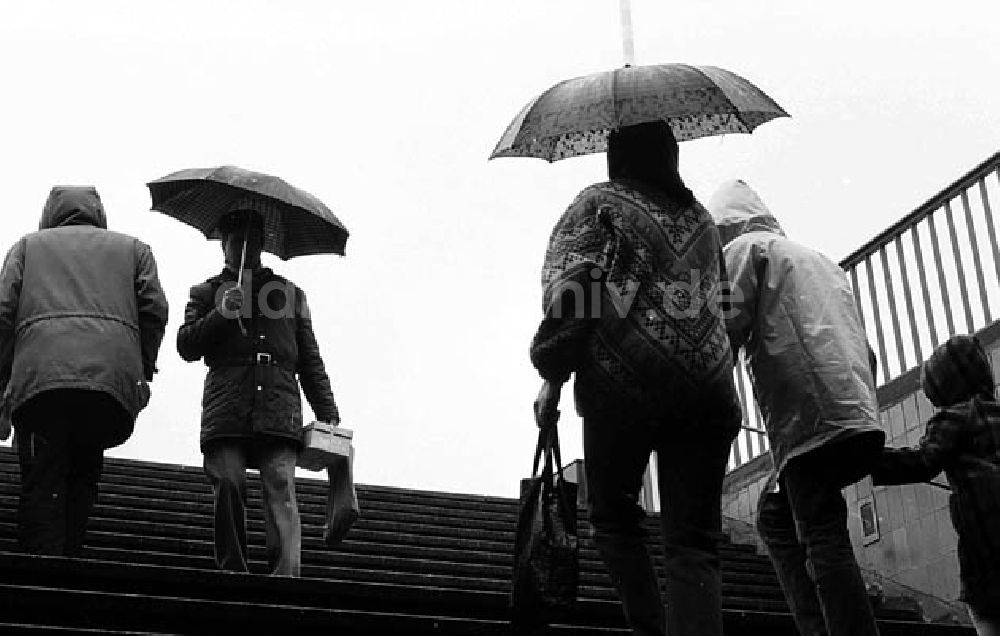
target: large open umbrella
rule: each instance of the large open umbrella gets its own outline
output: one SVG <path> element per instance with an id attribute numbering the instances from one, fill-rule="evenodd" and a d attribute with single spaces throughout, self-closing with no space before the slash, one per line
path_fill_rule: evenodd
<path id="1" fill-rule="evenodd" d="M 329 253 L 344 255 L 349 232 L 326 205 L 317 198 L 277 177 L 232 166 L 223 166 L 214 168 L 185 169 L 147 183 L 152 199 L 152 209 L 173 217 L 198 229 L 208 238 L 219 238 L 217 227 L 220 218 L 237 207 L 258 212 L 264 219 L 263 250 L 284 260 L 301 255 Z"/>
<path id="2" fill-rule="evenodd" d="M 538 157 L 551 162 L 568 157 L 606 151 L 608 132 L 626 126 L 654 121 L 667 121 L 678 141 L 731 133 L 749 133 L 758 126 L 775 118 L 789 116 L 778 104 L 750 82 L 735 73 L 712 66 L 693 66 L 681 64 L 661 64 L 645 66 L 629 66 L 563 81 L 553 86 L 527 104 L 509 125 L 490 157 Z"/>

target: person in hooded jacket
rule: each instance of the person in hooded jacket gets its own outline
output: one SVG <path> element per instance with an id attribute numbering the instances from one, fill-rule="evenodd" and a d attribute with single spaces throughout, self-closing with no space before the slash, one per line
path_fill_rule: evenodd
<path id="1" fill-rule="evenodd" d="M 87 522 L 96 498 L 105 449 L 119 445 L 130 438 L 138 412 L 146 406 L 169 309 L 158 278 L 156 263 L 149 246 L 133 237 L 108 230 L 105 212 L 95 187 L 55 186 L 50 192 L 37 231 L 20 238 L 9 251 L 0 274 L 0 392 L 3 396 L 2 415 L 6 438 L 12 420 L 21 472 L 18 539 L 29 553 L 77 557 L 83 547 Z"/>
<path id="2" fill-rule="evenodd" d="M 656 122 L 620 128 L 609 135 L 607 157 L 610 181 L 583 189 L 552 231 L 543 269 L 543 318 L 531 346 L 531 360 L 544 381 L 534 408 L 538 426 L 554 426 L 562 385 L 575 373 L 574 392 L 577 410 L 583 419 L 586 483 L 595 543 L 610 573 L 633 633 L 643 635 L 722 636 L 718 540 L 721 530 L 720 495 L 731 444 L 739 428 L 741 412 L 732 374 L 732 361 L 720 299 L 724 273 L 719 235 L 707 211 L 684 185 L 677 171 L 678 145 L 667 123 Z M 653 450 L 657 455 L 665 565 L 666 611 L 645 543 L 644 514 L 637 497 Z"/>
<path id="3" fill-rule="evenodd" d="M 301 443 L 303 421 L 299 381 L 318 421 L 339 424 L 339 414 L 313 329 L 305 294 L 297 286 L 260 264 L 264 229 L 262 217 L 254 210 L 254 200 L 237 202 L 219 223 L 225 267 L 221 273 L 191 288 L 183 324 L 177 334 L 177 350 L 184 360 L 192 362 L 203 359 L 209 370 L 204 383 L 200 440 L 205 470 L 214 491 L 215 557 L 220 570 L 247 572 L 246 518 L 246 467 L 259 467 L 262 485 L 267 563 L 272 575 L 299 576 L 301 555 L 301 526 L 295 494 L 294 470 Z M 244 240 L 246 244 L 242 288 L 237 286 Z"/>
<path id="4" fill-rule="evenodd" d="M 846 274 L 836 263 L 814 250 L 790 240 L 756 193 L 741 180 L 721 186 L 708 203 L 721 235 L 727 270 L 733 287 L 728 327 L 733 351 L 743 350 L 751 372 L 754 393 L 765 422 L 773 465 L 772 476 L 757 505 L 757 527 L 772 560 L 799 631 L 802 635 L 858 636 L 878 633 L 873 613 L 848 534 L 846 505 L 840 489 L 869 473 L 886 440 L 879 421 L 868 345 Z"/>
<path id="5" fill-rule="evenodd" d="M 958 536 L 958 552 L 961 586 L 960 598 L 966 603 L 975 628 L 980 636 L 1000 636 L 1000 406 L 995 397 L 995 383 L 987 356 L 976 336 L 956 335 L 937 347 L 922 367 L 921 381 L 925 394 L 933 405 L 942 409 L 927 422 L 925 434 L 916 448 L 886 448 L 872 473 L 873 484 L 882 485 L 927 482 L 944 471 L 952 491 L 949 500 L 950 515 Z"/>

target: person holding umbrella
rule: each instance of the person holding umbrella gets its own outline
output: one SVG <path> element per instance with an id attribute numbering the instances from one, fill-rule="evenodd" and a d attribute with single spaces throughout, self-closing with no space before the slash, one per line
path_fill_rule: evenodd
<path id="1" fill-rule="evenodd" d="M 245 520 L 246 467 L 259 468 L 262 485 L 268 569 L 273 575 L 298 576 L 300 572 L 301 526 L 296 502 L 294 472 L 300 446 L 303 422 L 299 382 L 318 420 L 337 425 L 341 419 L 313 330 L 309 308 L 302 290 L 260 263 L 263 248 L 282 257 L 325 250 L 342 252 L 347 231 L 318 200 L 274 177 L 228 167 L 211 171 L 183 171 L 150 184 L 155 209 L 189 222 L 221 240 L 225 266 L 222 272 L 191 288 L 183 323 L 177 334 L 177 350 L 185 361 L 203 360 L 209 369 L 204 386 L 201 440 L 205 471 L 214 491 L 216 563 L 221 570 L 248 572 Z M 336 242 L 324 244 L 319 232 L 305 232 L 303 241 L 295 240 L 303 224 L 332 226 L 339 225 Z M 306 209 L 288 201 L 313 206 Z"/>
<path id="2" fill-rule="evenodd" d="M 583 421 L 586 483 L 595 542 L 621 600 L 627 622 L 636 635 L 721 636 L 723 629 L 718 539 L 721 532 L 720 494 L 731 444 L 738 431 L 742 414 L 732 374 L 732 357 L 725 325 L 725 276 L 719 235 L 708 212 L 695 198 L 678 173 L 678 141 L 726 133 L 747 133 L 766 121 L 787 115 L 776 103 L 742 77 L 719 68 L 666 64 L 616 69 L 560 82 L 529 102 L 509 125 L 490 157 L 537 157 L 550 161 L 606 150 L 609 181 L 585 188 L 558 221 L 550 237 L 542 273 L 544 316 L 531 344 L 530 359 L 544 381 L 534 405 L 537 426 L 555 426 L 562 385 L 575 375 L 574 398 Z M 666 608 L 646 546 L 638 495 L 653 450 L 657 453 L 665 566 Z"/>
<path id="3" fill-rule="evenodd" d="M 677 144 L 667 123 L 655 122 L 622 128 L 608 136 L 608 182 L 586 188 L 554 228 L 543 271 L 546 313 L 531 345 L 531 359 L 544 381 L 536 403 L 536 416 L 541 426 L 553 419 L 562 384 L 575 372 L 575 399 L 584 421 L 585 467 L 595 542 L 621 598 L 628 621 L 636 634 L 664 634 L 664 607 L 646 548 L 638 495 L 651 451 L 657 451 L 663 512 L 661 518 L 666 564 L 666 634 L 721 634 L 721 585 L 717 540 L 721 525 L 719 498 L 731 443 L 739 428 L 741 413 L 731 373 L 731 356 L 719 302 L 719 283 L 724 279 L 718 235 L 707 212 L 684 185 L 677 173 Z M 585 291 L 596 274 L 603 282 L 600 316 L 574 315 L 575 290 L 584 289 L 584 308 L 594 306 Z"/>

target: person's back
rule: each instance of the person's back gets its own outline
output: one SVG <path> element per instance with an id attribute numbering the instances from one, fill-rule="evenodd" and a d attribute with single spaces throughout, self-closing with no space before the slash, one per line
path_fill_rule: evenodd
<path id="1" fill-rule="evenodd" d="M 743 301 L 735 300 L 728 325 L 734 352 L 742 345 L 754 377 L 755 395 L 766 421 L 776 468 L 779 473 L 789 459 L 858 433 L 870 434 L 877 430 L 878 417 L 868 346 L 849 282 L 843 270 L 825 255 L 786 237 L 776 219 L 747 185 L 737 181 L 715 194 L 710 206 L 721 234 L 730 281 Z M 884 435 L 875 433 L 871 444 L 880 449 Z M 852 482 L 853 474 L 844 478 Z"/>
<path id="2" fill-rule="evenodd" d="M 155 262 L 148 246 L 134 238 L 106 230 L 105 212 L 94 187 L 53 187 L 37 231 L 17 241 L 6 256 L 0 280 L 0 391 L 5 396 L 2 411 L 5 424 L 11 419 L 19 437 L 17 445 L 22 481 L 19 522 L 22 547 L 31 552 L 73 556 L 81 551 L 88 514 L 94 502 L 105 449 L 123 443 L 131 434 L 137 414 L 147 403 L 157 355 L 167 318 L 167 303 L 158 280 Z"/>
<path id="3" fill-rule="evenodd" d="M 727 459 L 740 422 L 740 408 L 731 370 L 732 361 L 719 294 L 724 277 L 718 233 L 709 215 L 683 183 L 677 171 L 678 147 L 670 127 L 663 121 L 624 127 L 608 135 L 608 181 L 585 188 L 553 229 L 543 269 L 543 319 L 531 345 L 531 359 L 544 381 L 535 409 L 538 426 L 553 426 L 562 385 L 574 373 L 577 410 L 583 418 L 586 480 L 594 542 L 611 575 L 633 634 L 719 636 L 722 630 L 718 537 L 721 529 L 720 498 Z M 665 610 L 646 546 L 638 497 L 652 450 L 656 455 L 664 552 Z"/>
<path id="4" fill-rule="evenodd" d="M 744 348 L 750 366 L 755 395 L 764 418 L 774 469 L 757 505 L 757 529 L 765 543 L 800 632 L 845 636 L 876 635 L 878 631 L 847 531 L 847 508 L 840 489 L 867 474 L 884 442 L 884 433 L 879 427 L 868 347 L 849 283 L 843 271 L 825 256 L 787 239 L 777 222 L 755 192 L 740 180 L 722 187 L 708 204 L 722 237 L 724 257 L 733 289 L 728 327 L 733 351 Z"/>
<path id="5" fill-rule="evenodd" d="M 636 179 L 619 179 L 587 186 L 576 198 L 554 228 L 543 274 L 545 305 L 563 319 L 579 319 L 581 313 L 591 328 L 574 366 L 576 377 L 574 392 L 579 412 L 585 416 L 616 411 L 660 415 L 667 411 L 677 417 L 715 414 L 723 418 L 738 411 L 730 370 L 732 362 L 719 300 L 720 282 L 726 277 L 721 265 L 719 238 L 709 213 L 698 201 L 681 202 Z M 541 369 L 551 364 L 552 355 L 564 342 L 546 343 L 542 331 L 533 346 L 533 359 Z"/>
<path id="6" fill-rule="evenodd" d="M 134 418 L 149 397 L 142 380 L 151 380 L 163 328 L 148 329 L 143 343 L 138 303 L 147 296 L 136 286 L 155 285 L 152 296 L 162 295 L 149 273 L 152 256 L 147 247 L 133 237 L 107 230 L 104 212 L 99 205 L 87 205 L 63 189 L 57 189 L 44 211 L 39 231 L 22 238 L 23 267 L 16 326 L 17 355 L 13 359 L 10 399 L 14 409 L 41 391 L 62 388 L 80 388 L 105 392 L 113 396 Z M 161 308 L 143 307 L 144 319 L 150 312 L 166 315 L 165 299 Z M 159 300 L 148 299 L 147 304 L 160 304 Z"/>

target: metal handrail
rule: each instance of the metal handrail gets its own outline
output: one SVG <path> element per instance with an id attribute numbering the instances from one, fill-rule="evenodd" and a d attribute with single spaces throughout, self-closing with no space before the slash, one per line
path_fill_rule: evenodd
<path id="1" fill-rule="evenodd" d="M 857 265 L 900 236 L 929 215 L 982 179 L 988 176 L 1000 167 L 1000 150 L 938 193 L 904 217 L 854 251 L 840 262 L 841 268 L 848 270 Z"/>
<path id="2" fill-rule="evenodd" d="M 994 216 L 1000 184 L 1000 152 L 996 152 L 839 263 L 849 274 L 862 323 L 866 325 L 880 361 L 880 381 L 884 383 L 922 363 L 927 353 L 948 337 L 957 333 L 974 332 L 990 324 L 1000 308 L 1000 253 Z M 984 256 L 992 259 L 996 277 L 987 274 Z"/>
<path id="3" fill-rule="evenodd" d="M 869 333 L 869 341 L 879 354 L 879 384 L 883 384 L 924 361 L 926 355 L 946 337 L 966 330 L 975 331 L 991 324 L 1000 311 L 1000 252 L 993 212 L 1000 209 L 1000 155 L 998 151 L 960 177 L 905 216 L 864 244 L 839 263 L 850 279 L 861 319 Z M 743 386 L 749 379 L 741 363 L 735 377 L 743 410 L 741 431 L 733 445 L 730 466 L 735 468 L 768 451 L 766 431 L 752 392 Z M 988 281 L 981 253 L 991 254 L 996 277 Z M 958 231 L 956 220 L 964 223 L 964 233 Z"/>

